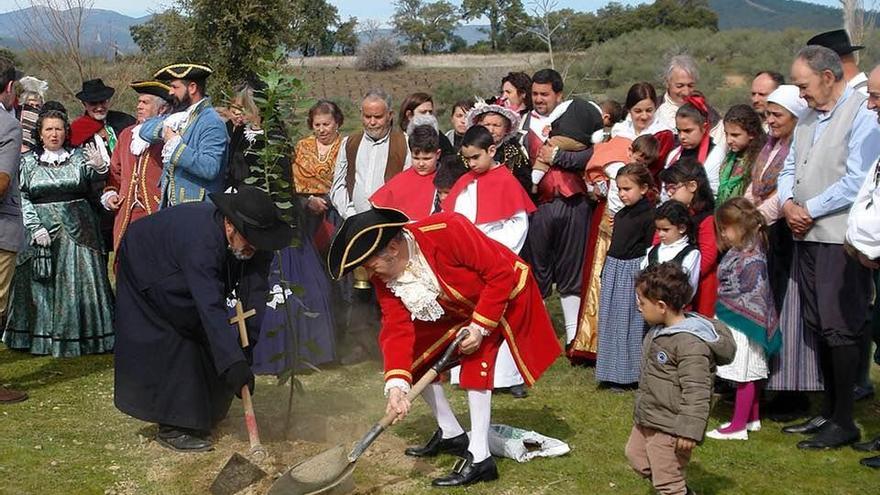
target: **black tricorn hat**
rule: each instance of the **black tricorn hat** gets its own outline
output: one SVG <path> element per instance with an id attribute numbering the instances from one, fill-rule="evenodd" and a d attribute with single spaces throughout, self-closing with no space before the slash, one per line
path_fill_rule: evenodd
<path id="1" fill-rule="evenodd" d="M 807 41 L 806 45 L 816 45 L 825 47 L 831 49 L 840 56 L 847 55 L 855 51 L 861 50 L 865 46 L 852 45 L 847 32 L 843 29 L 821 33 L 812 37 Z"/>
<path id="2" fill-rule="evenodd" d="M 281 211 L 274 203 L 270 195 L 261 189 L 251 186 L 244 185 L 239 187 L 237 193 L 212 193 L 208 196 L 224 216 L 228 218 L 239 233 L 258 250 L 269 251 L 281 249 L 290 245 L 294 234 L 293 227 L 281 217 Z"/>
<path id="3" fill-rule="evenodd" d="M 153 76 L 156 79 L 161 81 L 188 80 L 202 81 L 208 78 L 213 72 L 212 68 L 204 64 L 184 63 L 177 63 L 159 69 Z"/>
<path id="4" fill-rule="evenodd" d="M 364 262 L 371 256 L 382 250 L 404 225 L 408 224 L 410 220 L 403 212 L 390 208 L 374 207 L 368 210 L 346 218 L 332 239 L 327 258 L 328 271 L 333 278 L 337 280 Z"/>
<path id="5" fill-rule="evenodd" d="M 170 95 L 170 86 L 163 82 L 155 80 L 147 80 L 143 81 L 133 81 L 129 86 L 135 91 L 140 94 L 146 94 L 156 96 L 164 99 L 169 102 L 172 99 Z"/>
<path id="6" fill-rule="evenodd" d="M 82 82 L 82 90 L 75 95 L 80 101 L 88 103 L 99 102 L 110 99 L 115 93 L 115 89 L 105 85 L 102 79 L 93 79 Z"/>

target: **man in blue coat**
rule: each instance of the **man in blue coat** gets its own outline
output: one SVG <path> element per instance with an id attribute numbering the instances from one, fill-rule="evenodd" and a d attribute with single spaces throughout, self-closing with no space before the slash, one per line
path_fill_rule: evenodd
<path id="1" fill-rule="evenodd" d="M 204 201 L 208 194 L 222 192 L 226 173 L 226 157 L 228 138 L 225 124 L 211 105 L 210 99 L 206 95 L 206 81 L 212 72 L 209 66 L 185 63 L 169 65 L 154 73 L 154 79 L 165 82 L 171 87 L 170 94 L 173 98 L 174 114 L 150 119 L 141 126 L 140 137 L 151 144 L 164 143 L 162 152 L 164 171 L 161 183 L 161 207 L 169 207 L 188 202 Z"/>
<path id="2" fill-rule="evenodd" d="M 187 204 L 159 211 L 132 224 L 123 238 L 118 253 L 115 371 L 115 405 L 119 410 L 138 419 L 159 424 L 157 441 L 168 448 L 185 452 L 211 450 L 210 430 L 226 416 L 234 393 L 238 395 L 245 384 L 253 388 L 254 378 L 249 366 L 250 352 L 256 342 L 268 292 L 267 279 L 273 251 L 289 245 L 293 235 L 292 227 L 284 221 L 268 194 L 252 186 L 242 186 L 236 194 L 209 194 L 210 201 Z M 232 297 L 241 302 L 246 317 L 254 308 L 256 315 L 245 319 L 251 347 L 242 350 L 237 329 L 230 322 L 227 304 Z"/>

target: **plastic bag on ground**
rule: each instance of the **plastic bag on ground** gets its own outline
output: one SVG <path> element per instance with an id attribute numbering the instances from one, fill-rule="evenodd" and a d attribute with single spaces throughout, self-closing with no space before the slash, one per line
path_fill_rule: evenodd
<path id="1" fill-rule="evenodd" d="M 519 462 L 526 462 L 537 457 L 556 457 L 564 455 L 570 452 L 570 446 L 563 441 L 542 435 L 536 432 L 500 424 L 492 424 L 489 431 L 489 447 L 492 455 L 514 459 Z"/>

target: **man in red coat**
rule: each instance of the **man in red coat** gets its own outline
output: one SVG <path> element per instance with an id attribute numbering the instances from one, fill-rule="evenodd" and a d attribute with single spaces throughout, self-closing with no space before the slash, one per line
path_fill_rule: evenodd
<path id="1" fill-rule="evenodd" d="M 411 224 L 403 213 L 392 209 L 374 208 L 347 218 L 335 236 L 328 254 L 328 267 L 333 277 L 338 279 L 358 266 L 364 266 L 370 274 L 382 312 L 382 322 L 379 340 L 384 360 L 387 409 L 397 412 L 399 421 L 408 413 L 410 406 L 404 395 L 462 330 L 469 332 L 458 348 L 461 355 L 461 387 L 467 390 L 472 432 L 469 438 L 455 417 L 439 383 L 431 384 L 422 394 L 437 420 L 439 428 L 425 446 L 406 450 L 410 456 L 434 456 L 442 452 L 459 454 L 464 458 L 449 475 L 433 480 L 434 486 L 458 486 L 497 479 L 498 473 L 488 445 L 495 358 L 502 341 L 507 342 L 526 384 L 531 386 L 554 361 L 561 351 L 537 285 L 526 263 L 503 245 L 488 238 L 462 215 L 450 212 L 440 213 Z"/>
<path id="2" fill-rule="evenodd" d="M 129 224 L 159 210 L 160 196 L 159 185 L 162 173 L 162 144 L 151 145 L 138 136 L 139 125 L 148 119 L 167 112 L 171 108 L 168 99 L 170 87 L 163 82 L 155 81 L 136 81 L 129 85 L 139 94 L 137 106 L 137 124 L 125 128 L 120 134 L 110 161 L 110 171 L 101 201 L 106 210 L 116 212 L 113 228 L 113 252 L 117 248 Z"/>

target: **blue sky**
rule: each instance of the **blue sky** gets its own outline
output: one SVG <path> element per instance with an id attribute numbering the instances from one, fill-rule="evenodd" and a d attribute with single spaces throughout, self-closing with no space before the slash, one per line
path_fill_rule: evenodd
<path id="1" fill-rule="evenodd" d="M 356 16 L 360 19 L 376 19 L 385 20 L 390 17 L 393 11 L 393 2 L 389 1 L 351 0 L 328 0 L 337 7 L 342 17 Z M 151 12 L 160 11 L 166 6 L 175 3 L 169 0 L 142 0 L 135 2 L 128 0 L 94 0 L 94 7 L 112 10 L 132 16 L 141 16 Z M 557 0 L 560 8 L 571 8 L 592 11 L 610 2 L 594 0 Z M 0 12 L 15 10 L 23 6 L 31 5 L 29 0 L 0 0 Z M 807 0 L 813 3 L 835 6 L 839 6 L 839 0 Z M 645 3 L 638 0 L 623 0 L 619 3 L 630 4 Z M 460 4 L 460 0 L 450 0 L 456 4 Z M 523 2 L 528 4 L 528 0 Z"/>

